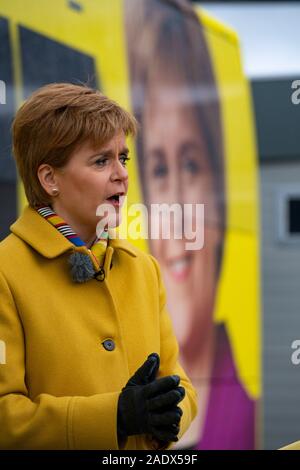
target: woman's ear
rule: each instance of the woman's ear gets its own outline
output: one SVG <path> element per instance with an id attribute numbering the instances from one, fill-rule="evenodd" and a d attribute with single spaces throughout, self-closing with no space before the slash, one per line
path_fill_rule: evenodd
<path id="1" fill-rule="evenodd" d="M 37 173 L 40 183 L 43 188 L 47 193 L 49 196 L 53 196 L 53 189 L 57 189 L 59 191 L 58 183 L 56 175 L 54 170 L 52 166 L 48 164 L 43 164 L 39 166 Z"/>

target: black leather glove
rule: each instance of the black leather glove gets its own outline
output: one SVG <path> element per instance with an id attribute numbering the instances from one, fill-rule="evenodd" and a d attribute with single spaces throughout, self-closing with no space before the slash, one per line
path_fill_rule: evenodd
<path id="1" fill-rule="evenodd" d="M 157 353 L 153 353 L 148 356 L 148 360 L 152 355 L 156 359 L 157 363 L 150 372 L 150 362 L 147 360 L 134 376 L 134 380 L 130 379 L 127 385 L 130 383 L 139 384 L 149 383 L 154 380 L 159 369 L 160 361 L 159 355 Z M 158 428 L 153 429 L 153 432 L 152 436 L 162 445 L 168 443 L 165 441 L 178 441 L 177 435 L 179 431 L 179 425 L 173 424 L 170 426 L 162 426 Z M 177 395 L 173 391 L 171 395 L 166 395 L 165 404 L 162 402 L 160 403 L 164 405 L 161 408 L 161 412 L 164 408 L 166 410 L 172 408 L 180 414 L 182 414 L 181 409 L 175 405 L 182 401 L 185 395 L 185 389 L 182 387 L 177 387 Z"/>
<path id="2" fill-rule="evenodd" d="M 150 355 L 146 361 L 126 384 L 119 397 L 118 408 L 118 421 L 117 425 L 119 438 L 124 438 L 127 436 L 146 433 L 151 434 L 158 439 L 167 440 L 177 440 L 177 435 L 179 428 L 179 422 L 182 414 L 182 410 L 176 406 L 183 398 L 185 393 L 183 388 L 178 386 L 180 379 L 178 376 L 169 376 L 158 379 L 154 379 L 159 366 L 159 356 L 155 353 Z"/>
<path id="3" fill-rule="evenodd" d="M 160 413 L 162 418 L 160 423 L 152 428 L 152 435 L 157 441 L 163 441 L 160 443 L 165 445 L 166 441 L 178 441 L 177 435 L 180 429 L 179 424 L 182 414 L 182 410 L 176 405 L 181 401 L 182 401 L 185 395 L 185 389 L 179 386 L 170 392 L 166 393 L 158 399 L 156 404 L 154 398 L 151 402 L 154 403 L 156 413 Z M 174 413 L 178 418 L 174 421 L 169 419 Z"/>
<path id="4" fill-rule="evenodd" d="M 147 359 L 144 363 L 135 373 L 129 380 L 124 388 L 130 386 L 141 385 L 145 385 L 155 380 L 157 372 L 158 372 L 160 364 L 160 356 L 156 353 L 151 353 Z"/>

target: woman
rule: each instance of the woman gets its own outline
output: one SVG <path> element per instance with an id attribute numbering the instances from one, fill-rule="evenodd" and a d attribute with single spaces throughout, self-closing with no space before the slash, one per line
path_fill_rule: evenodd
<path id="1" fill-rule="evenodd" d="M 126 196 L 128 185 L 126 136 L 136 132 L 136 120 L 117 104 L 97 91 L 84 86 L 68 84 L 50 84 L 36 91 L 20 108 L 13 123 L 13 148 L 18 170 L 23 181 L 28 203 L 23 213 L 11 227 L 11 234 L 0 243 L 0 337 L 6 346 L 6 363 L 0 367 L 0 449 L 167 449 L 185 433 L 196 414 L 196 400 L 195 391 L 177 359 L 178 347 L 165 306 L 165 289 L 161 280 L 159 266 L 155 258 L 133 247 L 128 241 L 113 238 L 109 221 L 100 234 L 97 229 L 102 219 L 97 216 L 99 206 L 108 205 L 115 210 L 114 224 L 119 224 L 120 198 Z"/>
<path id="2" fill-rule="evenodd" d="M 186 251 L 186 239 L 150 239 L 150 250 L 160 263 L 168 294 L 168 304 L 179 346 L 182 363 L 198 392 L 198 414 L 189 431 L 178 444 L 178 448 L 213 449 L 252 449 L 254 445 L 254 402 L 249 398 L 238 377 L 225 325 L 216 326 L 213 320 L 218 281 L 220 276 L 225 232 L 226 211 L 223 142 L 219 98 L 208 49 L 204 37 L 202 27 L 192 8 L 183 0 L 151 0 L 135 2 L 128 0 L 126 12 L 129 60 L 131 75 L 133 109 L 143 128 L 137 139 L 140 177 L 145 200 L 148 205 L 155 203 L 204 204 L 204 247 L 200 250 Z M 198 227 L 200 222 L 193 217 L 193 227 Z M 150 220 L 149 224 L 157 224 L 157 220 Z"/>

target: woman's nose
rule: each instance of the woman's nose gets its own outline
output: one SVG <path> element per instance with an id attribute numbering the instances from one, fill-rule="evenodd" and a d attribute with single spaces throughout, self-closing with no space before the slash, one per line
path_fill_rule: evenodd
<path id="1" fill-rule="evenodd" d="M 183 190 L 183 183 L 181 173 L 178 171 L 174 171 L 170 174 L 169 187 L 169 195 L 171 200 L 175 203 L 177 203 L 182 204 L 183 202 L 184 197 Z"/>
<path id="2" fill-rule="evenodd" d="M 126 167 L 124 167 L 122 163 L 118 160 L 113 167 L 113 170 L 111 175 L 111 179 L 115 180 L 116 179 L 124 180 L 128 179 L 128 172 Z"/>

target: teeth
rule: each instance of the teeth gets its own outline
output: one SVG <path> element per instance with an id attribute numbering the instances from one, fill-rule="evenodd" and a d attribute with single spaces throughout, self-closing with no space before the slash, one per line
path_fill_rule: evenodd
<path id="1" fill-rule="evenodd" d="M 179 273 L 183 271 L 189 264 L 190 260 L 189 257 L 183 257 L 185 258 L 178 259 L 170 263 L 172 269 L 175 273 Z"/>
<path id="2" fill-rule="evenodd" d="M 115 194 L 107 198 L 108 201 L 115 202 L 117 203 L 119 207 L 123 206 L 124 201 L 126 196 L 124 195 L 119 194 Z"/>

